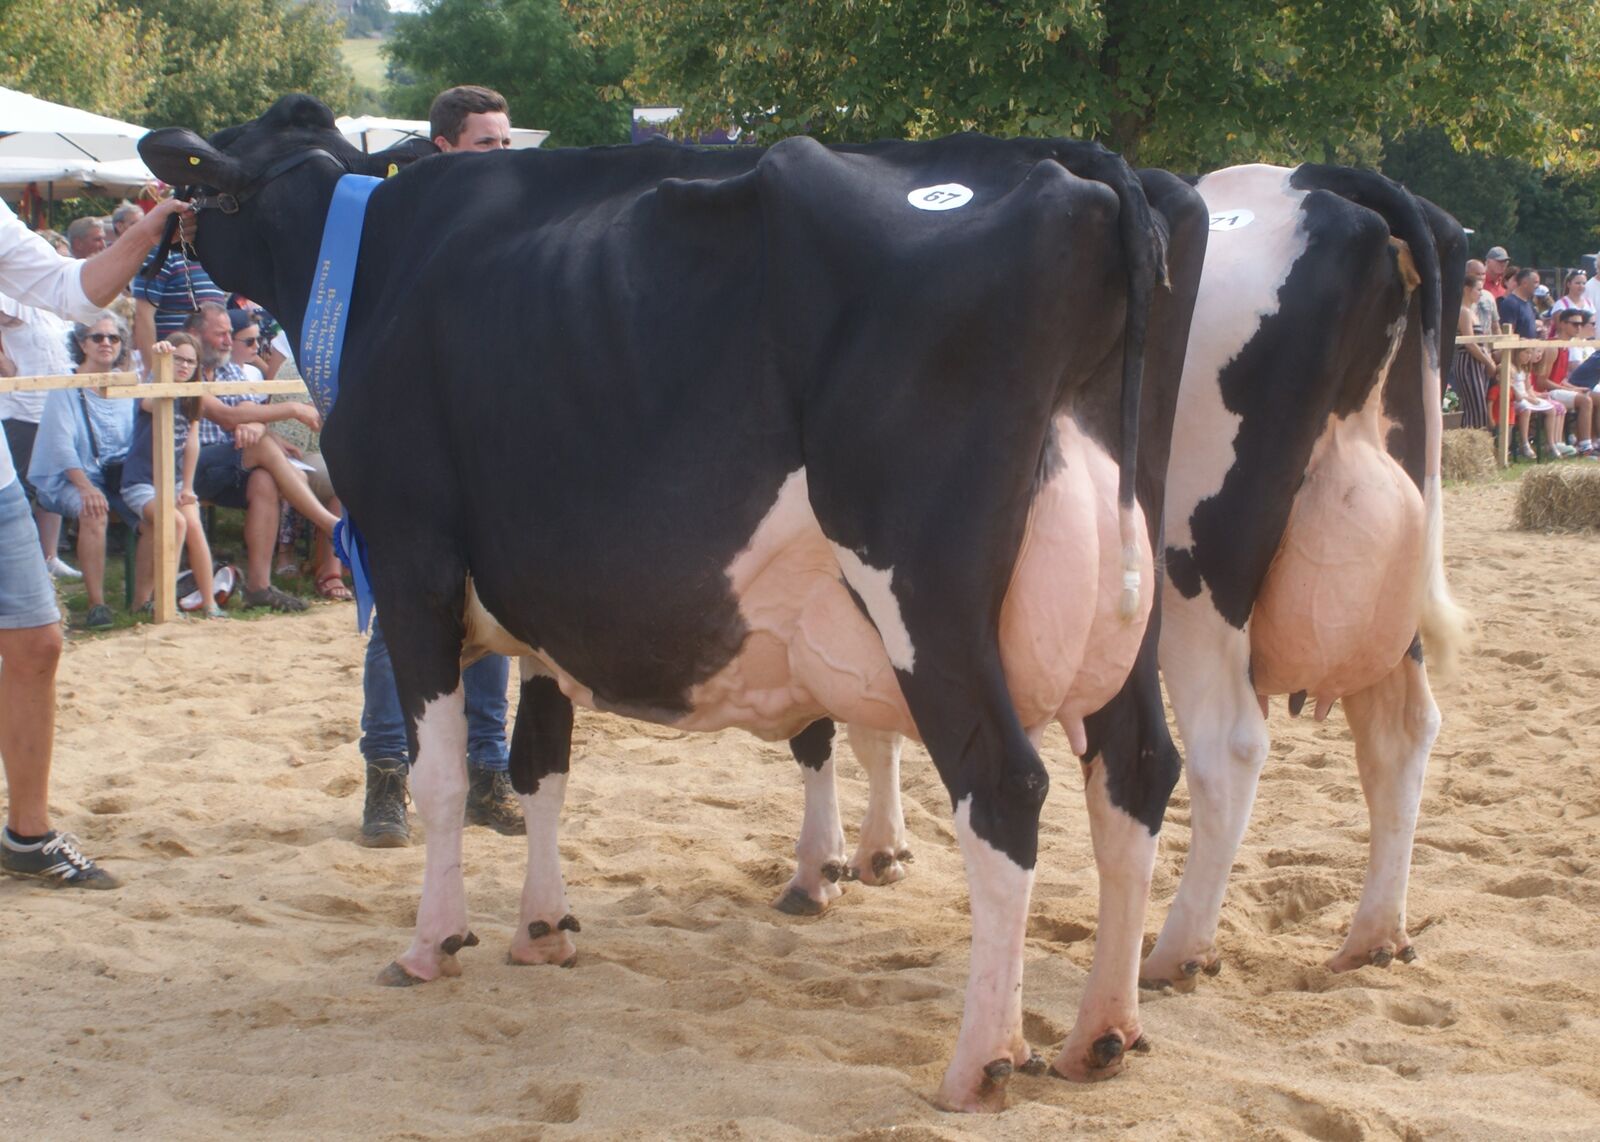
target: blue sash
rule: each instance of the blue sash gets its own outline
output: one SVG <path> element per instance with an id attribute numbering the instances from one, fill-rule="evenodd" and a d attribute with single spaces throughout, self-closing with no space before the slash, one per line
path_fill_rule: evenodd
<path id="1" fill-rule="evenodd" d="M 304 321 L 298 366 L 319 412 L 326 418 L 337 397 L 339 367 L 366 207 L 372 191 L 384 180 L 371 176 L 346 174 L 338 181 L 327 215 Z M 358 629 L 367 631 L 373 604 L 367 566 L 365 542 L 346 511 L 334 535 L 335 552 L 352 571 L 357 605 Z"/>

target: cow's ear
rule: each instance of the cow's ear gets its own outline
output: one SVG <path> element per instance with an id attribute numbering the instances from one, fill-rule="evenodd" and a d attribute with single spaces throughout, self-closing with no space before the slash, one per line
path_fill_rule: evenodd
<path id="1" fill-rule="evenodd" d="M 379 177 L 388 177 L 419 159 L 439 153 L 437 147 L 430 141 L 413 136 L 383 151 L 364 156 L 367 164 L 366 173 Z"/>
<path id="2" fill-rule="evenodd" d="M 138 150 L 143 161 L 158 178 L 172 186 L 202 185 L 231 193 L 241 190 L 249 181 L 243 166 L 236 160 L 224 154 L 189 129 L 163 128 L 148 133 L 138 141 Z"/>

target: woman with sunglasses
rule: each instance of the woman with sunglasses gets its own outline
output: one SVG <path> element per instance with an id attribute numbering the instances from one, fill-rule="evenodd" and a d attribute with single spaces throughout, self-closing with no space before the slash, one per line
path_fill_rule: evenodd
<path id="1" fill-rule="evenodd" d="M 132 400 L 103 397 L 92 389 L 57 389 L 47 397 L 28 473 L 43 508 L 78 520 L 77 554 L 89 605 L 84 624 L 89 630 L 110 628 L 113 616 L 104 596 L 106 528 L 113 511 L 132 527 L 138 520 L 119 497 L 121 467 L 131 441 L 134 417 Z M 75 325 L 69 348 L 78 375 L 106 374 L 127 369 L 130 355 L 128 329 L 120 318 L 107 311 L 94 321 Z"/>
<path id="2" fill-rule="evenodd" d="M 1547 349 L 1533 371 L 1532 386 L 1534 393 L 1559 405 L 1563 410 L 1576 415 L 1577 453 L 1586 456 L 1595 456 L 1597 451 L 1594 439 L 1594 397 L 1588 390 L 1575 386 L 1566 379 L 1573 362 L 1569 348 Z M 1564 341 L 1591 339 L 1595 334 L 1595 317 L 1587 309 L 1569 307 L 1552 315 L 1550 339 Z"/>
<path id="3" fill-rule="evenodd" d="M 174 520 L 177 545 L 187 549 L 190 566 L 203 603 L 203 612 L 209 618 L 227 617 L 215 599 L 212 558 L 193 487 L 200 449 L 199 434 L 190 428 L 199 415 L 199 397 L 176 401 L 173 412 L 177 513 Z M 124 472 L 123 498 L 130 508 L 141 514 L 134 594 L 135 608 L 141 611 L 152 606 L 154 587 L 153 539 L 156 525 L 157 491 L 153 483 L 153 400 L 139 400 L 139 410 Z M 188 333 L 179 332 L 152 347 L 154 355 L 172 354 L 174 383 L 191 383 L 199 376 L 200 344 Z"/>
<path id="4" fill-rule="evenodd" d="M 1581 269 L 1575 269 L 1567 272 L 1563 277 L 1562 294 L 1552 305 L 1550 311 L 1552 316 L 1564 311 L 1589 308 L 1585 295 L 1588 278 L 1586 273 Z"/>

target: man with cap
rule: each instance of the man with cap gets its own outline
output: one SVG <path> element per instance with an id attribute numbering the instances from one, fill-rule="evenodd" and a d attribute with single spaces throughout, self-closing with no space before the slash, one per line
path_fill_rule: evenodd
<path id="1" fill-rule="evenodd" d="M 1508 290 L 1508 286 L 1504 279 L 1509 263 L 1508 251 L 1502 246 L 1493 246 L 1485 256 L 1484 290 L 1496 299 L 1504 297 Z"/>

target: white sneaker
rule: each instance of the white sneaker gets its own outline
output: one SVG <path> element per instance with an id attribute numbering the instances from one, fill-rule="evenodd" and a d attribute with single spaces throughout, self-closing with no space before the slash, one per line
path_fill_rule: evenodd
<path id="1" fill-rule="evenodd" d="M 1555 453 L 1558 458 L 1567 458 L 1577 454 L 1577 449 L 1574 447 L 1565 443 L 1557 442 L 1552 447 Z"/>
<path id="2" fill-rule="evenodd" d="M 52 577 L 60 579 L 80 580 L 84 577 L 82 571 L 74 568 L 67 564 L 58 556 L 53 556 L 47 561 L 47 566 Z"/>

